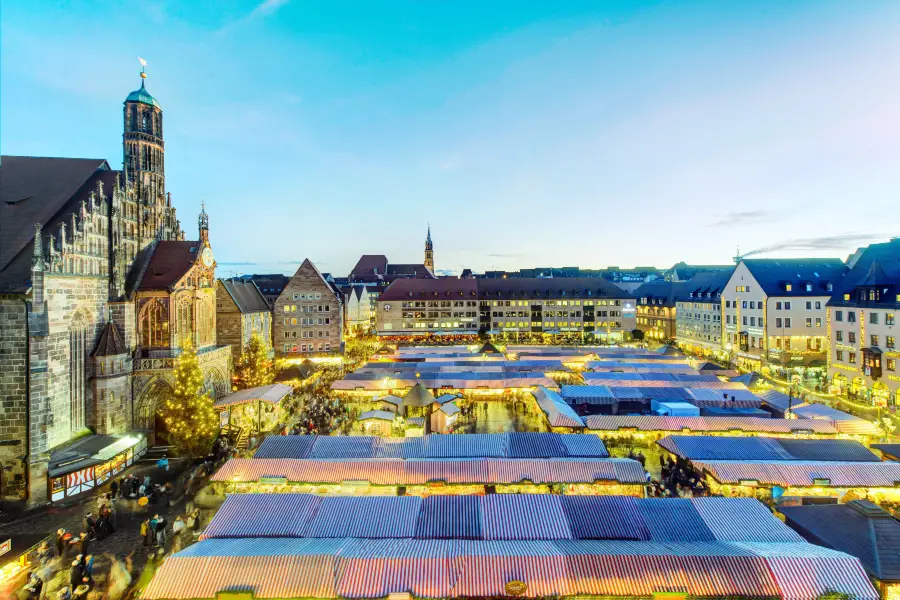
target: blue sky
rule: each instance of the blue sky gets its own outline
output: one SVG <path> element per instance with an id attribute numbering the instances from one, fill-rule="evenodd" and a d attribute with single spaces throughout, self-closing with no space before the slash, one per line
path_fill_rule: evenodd
<path id="1" fill-rule="evenodd" d="M 219 272 L 292 272 L 306 256 L 323 270 L 344 276 L 363 252 L 385 254 L 394 262 L 421 262 L 426 225 L 431 222 L 439 271 L 540 266 L 670 265 L 677 261 L 724 264 L 736 250 L 771 249 L 765 256 L 842 256 L 864 243 L 900 233 L 900 3 L 893 0 L 748 2 L 352 2 L 250 1 L 31 2 L 16 0 L 0 3 L 0 142 L 4 154 L 107 158 L 115 168 L 121 163 L 121 101 L 139 85 L 137 55 L 149 60 L 147 86 L 166 110 L 167 182 L 186 232 L 193 236 L 201 198 L 206 199 Z"/>

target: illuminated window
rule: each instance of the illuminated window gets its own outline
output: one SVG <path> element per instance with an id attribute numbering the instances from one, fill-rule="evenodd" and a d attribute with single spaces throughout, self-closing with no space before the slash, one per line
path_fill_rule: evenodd
<path id="1" fill-rule="evenodd" d="M 788 283 L 785 286 L 785 290 L 789 292 L 792 291 L 792 284 Z"/>

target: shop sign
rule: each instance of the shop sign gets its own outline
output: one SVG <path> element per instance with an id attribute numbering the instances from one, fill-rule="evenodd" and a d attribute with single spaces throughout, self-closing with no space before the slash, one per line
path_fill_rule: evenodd
<path id="1" fill-rule="evenodd" d="M 760 483 L 756 480 L 740 479 L 738 482 L 739 485 L 743 486 L 754 487 L 758 487 Z"/>
<path id="2" fill-rule="evenodd" d="M 527 590 L 527 583 L 517 580 L 513 580 L 506 583 L 505 589 L 507 594 L 514 596 L 520 596 L 524 594 Z"/>
<path id="3" fill-rule="evenodd" d="M 262 484 L 275 485 L 283 485 L 287 484 L 287 477 L 281 476 L 263 476 L 258 479 L 258 483 Z"/>
<path id="4" fill-rule="evenodd" d="M 3 555 L 9 552 L 12 548 L 12 539 L 8 539 L 0 544 L 0 555 Z"/>
<path id="5" fill-rule="evenodd" d="M 814 478 L 813 481 L 813 485 L 818 486 L 830 486 L 832 481 L 828 478 Z"/>

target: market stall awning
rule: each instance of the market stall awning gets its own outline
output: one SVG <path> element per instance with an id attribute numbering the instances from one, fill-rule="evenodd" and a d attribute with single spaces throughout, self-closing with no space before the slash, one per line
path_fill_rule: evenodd
<path id="1" fill-rule="evenodd" d="M 290 394 L 294 390 L 291 386 L 279 383 L 242 390 L 226 396 L 215 402 L 214 406 L 217 408 L 221 407 L 241 405 L 253 402 L 264 402 L 275 405 Z"/>

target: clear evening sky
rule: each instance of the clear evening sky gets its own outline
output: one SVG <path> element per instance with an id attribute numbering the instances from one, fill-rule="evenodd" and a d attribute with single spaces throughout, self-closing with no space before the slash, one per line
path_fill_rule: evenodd
<path id="1" fill-rule="evenodd" d="M 575 2 L 197 1 L 66 2 L 6 0 L 0 6 L 0 142 L 3 154 L 107 158 L 115 169 L 121 165 L 121 102 L 140 83 L 138 55 L 149 60 L 147 86 L 165 108 L 167 181 L 185 230 L 194 237 L 201 197 L 207 202 L 220 273 L 292 272 L 305 256 L 337 275 L 345 275 L 361 253 L 386 254 L 392 262 L 421 262 L 426 225 L 431 222 L 438 270 L 568 266 L 669 266 L 675 262 L 727 263 L 736 249 L 774 248 L 767 256 L 844 256 L 856 246 L 900 234 L 900 6 L 897 0 L 745 2 Z"/>

